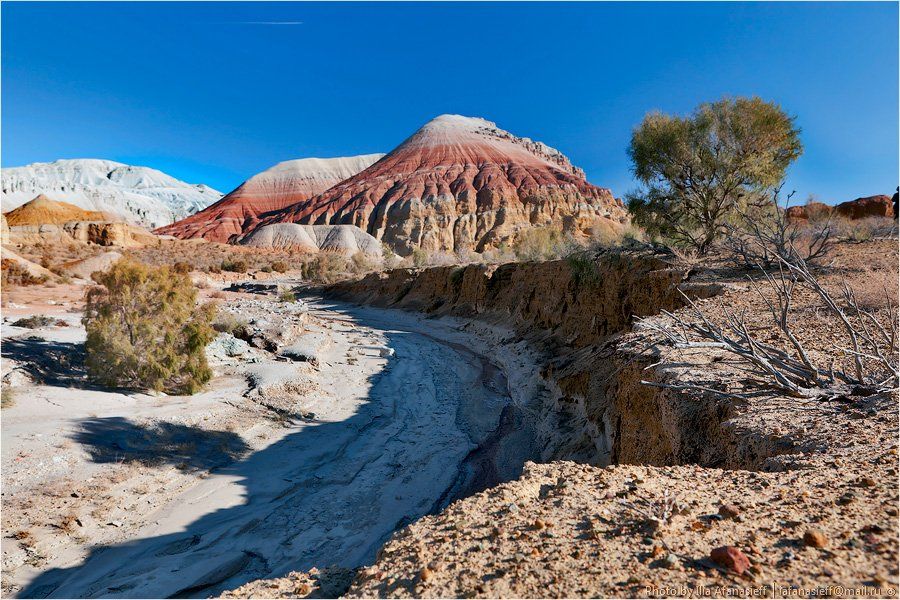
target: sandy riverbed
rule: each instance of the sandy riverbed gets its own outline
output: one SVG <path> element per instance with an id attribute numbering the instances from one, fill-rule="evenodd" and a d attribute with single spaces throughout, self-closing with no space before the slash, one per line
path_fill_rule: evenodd
<path id="1" fill-rule="evenodd" d="M 463 493 L 517 475 L 528 452 L 509 453 L 499 437 L 516 434 L 499 426 L 509 383 L 520 391 L 527 365 L 506 374 L 456 322 L 428 320 L 407 313 L 316 303 L 301 314 L 267 298 L 234 293 L 223 306 L 241 314 L 284 330 L 295 329 L 300 333 L 278 338 L 286 346 L 315 346 L 316 364 L 284 360 L 278 353 L 257 349 L 213 363 L 218 375 L 204 393 L 188 398 L 147 395 L 91 388 L 79 378 L 78 367 L 44 360 L 35 383 L 18 383 L 14 407 L 3 409 L 4 592 L 29 597 L 136 597 L 207 596 L 257 578 L 328 565 L 356 566 L 368 563 L 392 531 Z M 64 355 L 76 352 L 84 336 L 75 313 L 67 326 L 27 331 L 4 324 L 4 374 L 17 365 L 27 370 L 50 350 Z M 286 418 L 270 408 L 292 406 L 301 418 Z"/>

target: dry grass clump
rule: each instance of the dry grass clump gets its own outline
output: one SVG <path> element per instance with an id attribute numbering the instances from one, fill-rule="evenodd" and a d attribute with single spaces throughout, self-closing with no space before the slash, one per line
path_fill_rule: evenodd
<path id="1" fill-rule="evenodd" d="M 4 385 L 0 390 L 0 408 L 12 408 L 15 404 L 15 394 L 12 388 L 9 386 Z"/>
<path id="2" fill-rule="evenodd" d="M 2 272 L 2 286 L 20 286 L 39 285 L 48 282 L 48 276 L 34 276 L 28 270 L 12 260 L 4 259 L 0 263 L 0 272 Z"/>

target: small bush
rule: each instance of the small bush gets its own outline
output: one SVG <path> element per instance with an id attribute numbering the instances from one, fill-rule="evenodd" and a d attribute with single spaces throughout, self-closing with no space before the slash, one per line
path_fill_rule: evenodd
<path id="1" fill-rule="evenodd" d="M 573 280 L 580 286 L 585 287 L 597 286 L 601 283 L 601 279 L 596 262 L 588 252 L 579 252 L 566 257 L 571 271 Z"/>
<path id="2" fill-rule="evenodd" d="M 87 371 L 91 379 L 103 385 L 181 393 L 195 393 L 212 375 L 206 361 L 204 348 L 215 337 L 211 322 L 216 312 L 214 304 L 196 305 L 197 291 L 188 277 L 167 267 L 151 267 L 122 259 L 106 272 L 94 274 L 99 285 L 88 290 L 83 320 L 87 333 L 85 346 Z"/>
<path id="3" fill-rule="evenodd" d="M 260 270 L 265 273 L 271 273 L 273 270 L 270 265 L 265 265 L 267 266 L 263 266 Z"/>
<path id="4" fill-rule="evenodd" d="M 43 315 L 35 315 L 28 317 L 19 319 L 11 324 L 14 326 L 31 329 L 36 329 L 57 324 L 57 319 Z"/>
<path id="5" fill-rule="evenodd" d="M 303 264 L 303 277 L 312 281 L 327 284 L 338 280 L 342 276 L 347 273 L 348 267 L 348 262 L 346 258 L 338 254 L 322 252 L 318 254 L 314 259 L 308 262 Z"/>
<path id="6" fill-rule="evenodd" d="M 189 273 L 192 269 L 191 265 L 182 261 L 174 262 L 173 269 L 176 273 L 185 274 Z"/>
<path id="7" fill-rule="evenodd" d="M 226 260 L 221 263 L 221 270 L 223 271 L 239 273 L 245 273 L 248 271 L 248 267 L 247 263 L 243 260 Z"/>
<path id="8" fill-rule="evenodd" d="M 360 251 L 357 251 L 351 258 L 350 265 L 354 274 L 362 274 L 371 272 L 378 269 L 378 265 L 376 260 Z"/>
<path id="9" fill-rule="evenodd" d="M 513 250 L 518 260 L 525 261 L 536 261 L 553 260 L 566 256 L 576 250 L 579 246 L 571 236 L 563 233 L 560 229 L 553 227 L 528 228 L 519 233 L 513 246 Z"/>
<path id="10" fill-rule="evenodd" d="M 294 302 L 297 300 L 296 294 L 292 291 L 288 290 L 289 291 L 284 291 L 279 294 L 279 301 L 287 303 Z"/>
<path id="11" fill-rule="evenodd" d="M 3 386 L 0 390 L 0 408 L 10 408 L 15 405 L 15 401 L 14 392 L 12 388 L 8 386 Z"/>
<path id="12" fill-rule="evenodd" d="M 284 273 L 288 271 L 288 264 L 283 261 L 276 261 L 270 264 L 270 270 L 279 273 Z"/>
<path id="13" fill-rule="evenodd" d="M 411 255 L 412 265 L 417 268 L 425 267 L 428 262 L 428 253 L 424 250 L 420 248 L 415 248 Z"/>
<path id="14" fill-rule="evenodd" d="M 239 331 L 247 327 L 247 321 L 244 319 L 229 313 L 218 313 L 211 326 L 216 332 L 234 335 Z"/>
<path id="15" fill-rule="evenodd" d="M 5 258 L 0 264 L 0 271 L 2 271 L 2 283 L 4 286 L 8 285 L 13 286 L 18 285 L 22 286 L 39 285 L 46 283 L 48 280 L 48 276 L 34 276 L 25 268 L 14 261 Z"/>

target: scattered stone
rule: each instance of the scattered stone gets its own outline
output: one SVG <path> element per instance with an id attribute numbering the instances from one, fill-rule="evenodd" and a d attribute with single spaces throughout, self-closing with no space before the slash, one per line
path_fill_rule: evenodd
<path id="1" fill-rule="evenodd" d="M 825 548 L 828 543 L 828 539 L 822 531 L 818 530 L 809 530 L 804 533 L 803 541 L 806 546 L 817 548 Z"/>
<path id="2" fill-rule="evenodd" d="M 679 566 L 679 562 L 677 557 L 674 553 L 670 553 L 666 555 L 666 556 L 663 562 L 665 568 L 669 569 L 673 569 Z"/>
<path id="3" fill-rule="evenodd" d="M 734 505 L 728 504 L 722 504 L 718 510 L 719 515 L 725 518 L 732 519 L 736 518 L 740 513 L 740 509 Z"/>
<path id="4" fill-rule="evenodd" d="M 877 482 L 873 478 L 869 477 L 862 477 L 859 481 L 859 485 L 863 487 L 875 487 Z"/>
<path id="5" fill-rule="evenodd" d="M 750 567 L 750 562 L 746 555 L 737 548 L 732 546 L 723 546 L 713 549 L 710 553 L 710 559 L 720 566 L 735 572 L 736 574 L 741 575 Z"/>
<path id="6" fill-rule="evenodd" d="M 420 570 L 419 576 L 421 582 L 426 582 L 433 578 L 434 573 L 429 567 L 425 567 Z"/>
<path id="7" fill-rule="evenodd" d="M 533 528 L 536 530 L 540 530 L 545 529 L 546 525 L 544 521 L 540 519 L 537 519 L 533 524 Z"/>

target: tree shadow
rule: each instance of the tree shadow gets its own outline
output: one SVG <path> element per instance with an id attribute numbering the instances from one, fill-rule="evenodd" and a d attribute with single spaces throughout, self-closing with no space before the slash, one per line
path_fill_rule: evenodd
<path id="1" fill-rule="evenodd" d="M 97 463 L 128 463 L 135 462 L 150 466 L 170 463 L 183 470 L 221 468 L 244 456 L 251 449 L 238 434 L 226 431 L 211 431 L 176 423 L 162 422 L 141 425 L 121 417 L 94 418 L 83 421 L 80 428 L 71 437 L 86 448 L 92 460 Z"/>
<path id="2" fill-rule="evenodd" d="M 34 336 L 31 337 L 4 339 L 0 351 L 3 358 L 18 362 L 34 381 L 46 385 L 58 387 L 73 387 L 85 389 L 100 389 L 88 382 L 84 363 L 85 357 L 84 344 L 48 340 Z"/>

